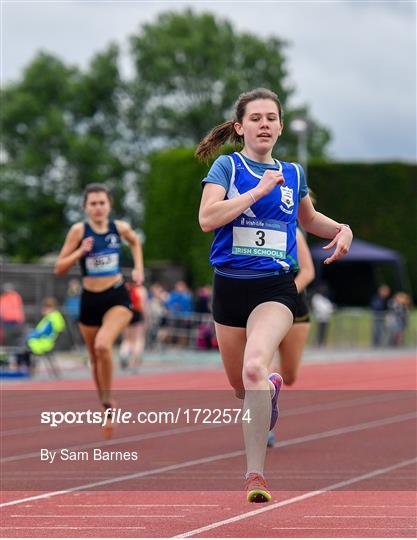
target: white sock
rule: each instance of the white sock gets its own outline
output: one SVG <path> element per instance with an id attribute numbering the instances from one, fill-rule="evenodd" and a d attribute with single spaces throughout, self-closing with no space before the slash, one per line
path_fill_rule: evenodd
<path id="1" fill-rule="evenodd" d="M 247 480 L 250 474 L 256 474 L 262 476 L 264 479 L 264 474 L 263 472 L 255 471 L 248 471 L 245 475 L 245 479 Z"/>

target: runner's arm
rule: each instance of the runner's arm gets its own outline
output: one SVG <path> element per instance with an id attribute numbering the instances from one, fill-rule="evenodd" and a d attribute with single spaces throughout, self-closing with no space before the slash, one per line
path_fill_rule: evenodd
<path id="1" fill-rule="evenodd" d="M 127 241 L 130 247 L 132 255 L 134 262 L 134 267 L 132 271 L 132 277 L 135 282 L 140 285 L 144 282 L 144 272 L 143 255 L 141 242 L 138 236 L 127 222 L 121 221 L 116 221 L 116 225 L 120 235 L 121 235 L 122 239 Z"/>
<path id="2" fill-rule="evenodd" d="M 86 249 L 92 241 L 88 242 L 89 238 L 82 242 L 83 230 L 83 223 L 77 223 L 72 226 L 67 235 L 63 246 L 55 264 L 54 270 L 54 274 L 59 275 L 63 275 L 87 252 Z"/>
<path id="3" fill-rule="evenodd" d="M 297 287 L 298 293 L 301 293 L 313 280 L 315 276 L 315 270 L 313 262 L 309 248 L 306 240 L 304 236 L 297 227 L 296 235 L 297 243 L 297 250 L 299 266 L 299 270 L 295 278 L 295 283 Z"/>

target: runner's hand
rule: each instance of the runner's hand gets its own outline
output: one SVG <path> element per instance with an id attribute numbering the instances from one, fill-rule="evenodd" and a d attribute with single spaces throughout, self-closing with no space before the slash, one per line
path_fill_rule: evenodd
<path id="1" fill-rule="evenodd" d="M 85 254 L 89 252 L 93 249 L 94 242 L 94 238 L 92 237 L 86 237 L 82 242 L 80 248 L 83 254 Z"/>
<path id="2" fill-rule="evenodd" d="M 352 230 L 348 227 L 343 227 L 330 243 L 323 247 L 323 249 L 328 250 L 335 246 L 335 251 L 330 257 L 324 260 L 324 264 L 329 264 L 336 260 L 340 259 L 348 253 L 353 237 Z"/>
<path id="3" fill-rule="evenodd" d="M 273 188 L 284 183 L 285 181 L 284 177 L 282 172 L 276 170 L 268 169 L 264 173 L 256 189 L 254 190 L 258 191 L 261 197 L 271 192 Z"/>
<path id="4" fill-rule="evenodd" d="M 133 269 L 131 274 L 133 281 L 135 281 L 137 285 L 142 285 L 142 284 L 144 281 L 144 276 L 142 271 L 138 269 Z"/>

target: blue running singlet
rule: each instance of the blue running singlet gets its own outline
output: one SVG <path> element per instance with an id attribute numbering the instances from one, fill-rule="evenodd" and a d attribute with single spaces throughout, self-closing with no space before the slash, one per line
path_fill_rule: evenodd
<path id="1" fill-rule="evenodd" d="M 236 277 L 243 277 L 245 273 L 255 278 L 257 271 L 260 278 L 267 273 L 280 273 L 298 270 L 296 232 L 301 173 L 299 164 L 276 161 L 276 168 L 284 175 L 285 183 L 277 186 L 269 193 L 254 203 L 232 222 L 216 229 L 210 256 L 210 262 L 218 272 L 226 271 L 228 275 L 234 275 L 229 269 L 236 269 Z M 241 154 L 236 152 L 226 157 L 231 160 L 232 172 L 228 189 L 225 198 L 230 199 L 241 195 L 257 186 L 262 176 L 254 172 Z"/>
<path id="2" fill-rule="evenodd" d="M 94 237 L 94 242 L 92 250 L 83 256 L 80 261 L 82 276 L 95 277 L 99 277 L 116 275 L 120 273 L 120 255 L 121 239 L 114 221 L 109 221 L 109 231 L 102 233 L 96 233 L 87 222 L 84 225 L 84 231 L 83 240 L 88 237 Z"/>

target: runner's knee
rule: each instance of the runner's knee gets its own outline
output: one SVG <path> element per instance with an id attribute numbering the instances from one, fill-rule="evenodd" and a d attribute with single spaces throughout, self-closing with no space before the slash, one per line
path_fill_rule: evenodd
<path id="1" fill-rule="evenodd" d="M 258 383 L 262 380 L 266 378 L 268 374 L 265 364 L 260 356 L 255 356 L 247 361 L 244 365 L 243 370 L 243 378 L 244 382 L 254 383 Z"/>
<path id="2" fill-rule="evenodd" d="M 95 356 L 99 358 L 100 357 L 104 355 L 112 353 L 111 352 L 111 348 L 108 343 L 105 342 L 100 340 L 97 340 L 94 345 L 94 352 Z"/>

